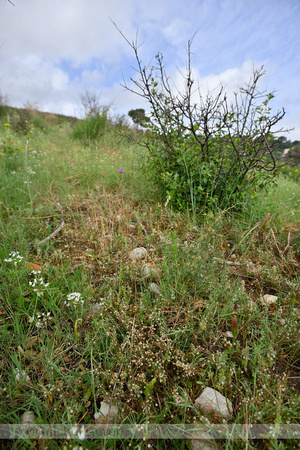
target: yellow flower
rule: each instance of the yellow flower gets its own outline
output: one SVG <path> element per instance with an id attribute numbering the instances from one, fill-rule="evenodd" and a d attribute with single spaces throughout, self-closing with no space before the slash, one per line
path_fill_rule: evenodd
<path id="1" fill-rule="evenodd" d="M 1 153 L 1 156 L 5 156 L 5 154 L 3 153 Z"/>
<path id="2" fill-rule="evenodd" d="M 5 126 L 9 127 L 11 125 L 9 124 L 2 124 Z"/>

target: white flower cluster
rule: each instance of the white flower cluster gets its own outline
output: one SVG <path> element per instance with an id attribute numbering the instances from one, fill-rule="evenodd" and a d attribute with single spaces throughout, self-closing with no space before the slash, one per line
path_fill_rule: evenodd
<path id="1" fill-rule="evenodd" d="M 84 300 L 81 300 L 81 294 L 76 292 L 75 292 L 67 295 L 67 301 L 63 302 L 67 305 L 65 306 L 69 306 L 71 305 L 75 307 L 80 304 L 83 304 L 84 302 Z"/>
<path id="2" fill-rule="evenodd" d="M 21 370 L 17 369 L 18 368 L 14 369 L 14 373 L 15 379 L 17 382 L 30 382 L 30 379 L 28 375 L 25 374 L 27 373 L 23 370 L 19 371 Z"/>
<path id="3" fill-rule="evenodd" d="M 44 282 L 42 277 L 38 278 L 36 278 L 32 281 L 29 281 L 29 285 L 33 288 L 33 290 L 38 296 L 42 296 L 44 288 L 45 288 L 50 284 Z M 35 275 L 36 274 L 40 273 L 40 271 L 32 271 L 31 273 Z"/>
<path id="4" fill-rule="evenodd" d="M 18 251 L 14 252 L 15 251 L 11 251 L 9 254 L 9 258 L 3 260 L 6 262 L 13 262 L 13 263 L 16 267 L 24 258 L 21 256 L 20 255 Z"/>
<path id="5" fill-rule="evenodd" d="M 29 323 L 34 323 L 34 324 L 37 328 L 41 328 L 47 325 L 47 322 L 52 319 L 51 314 L 51 312 L 46 312 L 48 313 L 37 313 L 36 316 L 29 317 Z"/>
<path id="6" fill-rule="evenodd" d="M 67 435 L 67 439 L 72 439 L 76 438 L 80 440 L 84 440 L 85 438 L 85 430 L 83 426 L 79 429 L 76 424 L 76 426 L 70 428 L 70 434 L 68 432 Z M 70 435 L 71 434 L 71 437 Z"/>

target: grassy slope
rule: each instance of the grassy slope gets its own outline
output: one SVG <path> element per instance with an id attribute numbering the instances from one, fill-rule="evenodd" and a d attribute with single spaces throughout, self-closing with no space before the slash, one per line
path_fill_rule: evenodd
<path id="1" fill-rule="evenodd" d="M 298 423 L 300 414 L 299 385 L 299 258 L 300 188 L 293 180 L 279 178 L 278 186 L 258 198 L 256 207 L 237 215 L 222 213 L 199 216 L 194 223 L 188 215 L 176 214 L 155 199 L 155 190 L 140 172 L 139 147 L 107 127 L 98 141 L 88 145 L 72 140 L 72 123 L 36 113 L 23 116 L 11 112 L 0 124 L 0 212 L 1 216 L 0 277 L 0 335 L 2 352 L 0 366 L 1 423 L 20 423 L 23 412 L 31 409 L 39 423 L 95 423 L 94 414 L 99 411 L 100 401 L 113 395 L 114 404 L 121 405 L 118 423 L 191 423 L 209 420 L 219 424 L 220 417 L 208 417 L 194 410 L 193 403 L 206 386 L 214 387 L 233 402 L 234 413 L 230 423 Z M 132 263 L 128 255 L 131 250 L 142 245 L 149 254 L 143 262 Z M 279 442 L 266 440 L 249 442 L 248 448 L 281 448 Z M 151 442 L 152 448 L 188 448 L 188 442 Z M 278 296 L 278 302 L 267 309 L 259 300 L 265 293 Z M 143 263 L 150 264 L 158 274 L 147 280 L 142 271 Z M 220 448 L 244 448 L 244 443 L 220 441 Z M 38 243 L 58 228 L 63 221 L 62 231 L 42 246 Z M 106 447 L 128 448 L 129 442 L 107 441 Z M 153 281 L 159 285 L 161 294 L 157 297 L 148 287 Z M 42 274 L 34 274 L 27 267 L 33 263 L 42 267 Z M 99 448 L 100 442 L 85 441 L 84 448 Z M 48 442 L 49 448 L 58 448 L 62 443 Z M 225 337 L 225 331 L 233 331 L 234 339 Z M 16 442 L 14 448 L 24 448 L 25 444 Z M 32 446 L 42 449 L 42 443 L 37 441 Z M 93 313 L 91 307 L 98 303 L 97 313 Z M 13 256 L 9 252 L 17 252 L 23 259 Z M 237 319 L 238 331 L 233 327 Z"/>

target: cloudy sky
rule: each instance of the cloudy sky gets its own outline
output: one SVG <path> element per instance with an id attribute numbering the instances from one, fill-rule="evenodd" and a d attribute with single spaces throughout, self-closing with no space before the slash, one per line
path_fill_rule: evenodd
<path id="1" fill-rule="evenodd" d="M 82 112 L 80 96 L 86 89 L 99 94 L 101 105 L 112 105 L 112 111 L 117 114 L 126 114 L 131 109 L 140 107 L 149 108 L 142 98 L 127 91 L 121 85 L 123 76 L 130 87 L 130 78 L 135 76 L 135 61 L 133 51 L 111 22 L 114 21 L 130 42 L 135 40 L 138 32 L 139 53 L 143 63 L 147 66 L 159 51 L 163 54 L 167 72 L 176 85 L 180 87 L 179 74 L 186 67 L 187 51 L 187 41 L 197 32 L 192 45 L 194 75 L 204 93 L 222 83 L 228 92 L 232 92 L 249 80 L 254 68 L 265 67 L 266 74 L 261 81 L 261 90 L 277 91 L 270 105 L 275 114 L 282 106 L 286 111 L 286 115 L 279 125 L 285 128 L 295 128 L 287 137 L 292 140 L 300 138 L 300 0 L 20 0 L 12 0 L 14 6 L 7 0 L 0 0 L 0 92 L 8 97 L 10 106 L 23 107 L 27 102 L 38 105 L 39 110 L 79 116 Z"/>

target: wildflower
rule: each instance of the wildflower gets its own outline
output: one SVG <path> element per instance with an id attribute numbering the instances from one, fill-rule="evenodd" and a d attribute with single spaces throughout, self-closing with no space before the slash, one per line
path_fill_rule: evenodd
<path id="1" fill-rule="evenodd" d="M 124 171 L 124 169 L 118 169 L 118 172 L 123 173 Z"/>
<path id="2" fill-rule="evenodd" d="M 29 323 L 33 323 L 37 328 L 42 328 L 47 325 L 47 322 L 52 319 L 51 314 L 50 312 L 44 313 L 39 313 L 39 311 L 36 315 L 36 317 L 34 316 L 29 317 L 28 319 Z"/>
<path id="3" fill-rule="evenodd" d="M 9 127 L 11 125 L 9 124 L 3 124 L 3 126 Z"/>
<path id="4" fill-rule="evenodd" d="M 77 434 L 79 440 L 84 440 L 85 438 L 85 431 L 83 427 L 82 426 L 81 433 L 79 430 Z"/>
<path id="5" fill-rule="evenodd" d="M 13 252 L 13 251 L 9 253 L 9 257 L 8 259 L 4 259 L 5 262 L 13 262 L 15 266 L 23 260 L 21 259 L 25 259 L 21 256 L 20 256 L 19 252 Z"/>
<path id="6" fill-rule="evenodd" d="M 18 383 L 19 381 L 24 382 L 30 382 L 30 380 L 29 376 L 27 376 L 25 371 L 24 370 L 20 371 L 19 369 L 15 369 L 14 371 L 15 379 Z"/>
<path id="7" fill-rule="evenodd" d="M 77 428 L 77 426 L 75 426 L 70 428 L 71 436 L 72 435 L 76 437 L 81 440 L 84 440 L 85 438 L 85 431 L 84 427 L 82 427 L 80 432 Z M 68 432 L 67 435 L 67 439 L 71 439 L 70 435 Z M 82 449 L 82 447 L 79 447 L 79 449 Z M 76 448 L 78 448 L 77 446 Z"/>
<path id="8" fill-rule="evenodd" d="M 68 306 L 70 306 L 71 303 L 74 307 L 75 306 L 81 303 L 82 305 L 84 302 L 85 301 L 81 300 L 80 301 L 81 295 L 82 294 L 75 292 L 67 295 L 67 301 L 63 302 Z"/>
<path id="9" fill-rule="evenodd" d="M 43 289 L 49 286 L 49 283 L 46 283 L 44 282 L 42 277 L 38 278 L 34 278 L 34 280 L 33 281 L 29 281 L 29 285 L 33 288 L 33 290 L 38 296 L 42 296 L 45 289 Z M 36 274 L 40 273 L 40 271 L 33 271 L 30 273 Z"/>

